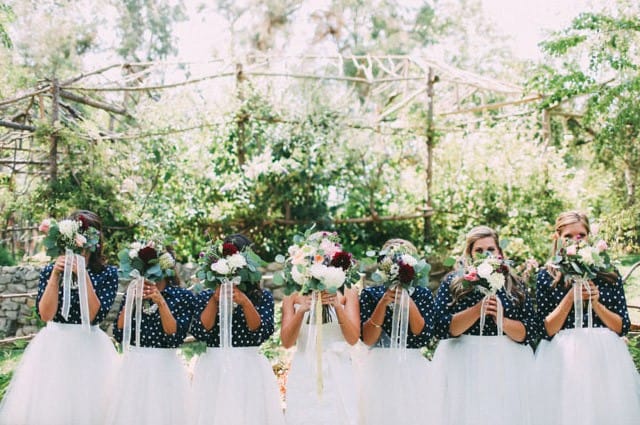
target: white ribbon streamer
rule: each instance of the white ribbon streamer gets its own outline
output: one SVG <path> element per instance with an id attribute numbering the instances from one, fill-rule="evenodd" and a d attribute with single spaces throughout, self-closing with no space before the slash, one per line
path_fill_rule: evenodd
<path id="1" fill-rule="evenodd" d="M 71 291 L 73 283 L 72 278 L 72 271 L 74 263 L 76 264 L 76 271 L 78 283 L 80 309 L 82 329 L 88 331 L 90 330 L 90 319 L 88 301 L 88 293 L 86 275 L 87 273 L 85 259 L 82 255 L 74 254 L 72 250 L 68 248 L 65 251 L 65 263 L 63 275 L 63 288 L 62 315 L 65 320 L 68 320 L 71 306 Z"/>
<path id="2" fill-rule="evenodd" d="M 407 290 L 400 287 L 401 286 L 396 286 L 395 291 L 395 301 L 393 305 L 392 326 L 390 348 L 398 350 L 399 359 L 404 360 L 406 357 L 406 352 L 408 331 L 409 319 L 409 295 Z"/>
<path id="3" fill-rule="evenodd" d="M 502 337 L 503 333 L 503 327 L 504 313 L 502 305 L 499 298 L 496 295 L 497 309 L 497 315 L 496 319 L 497 335 Z M 487 303 L 491 295 L 486 295 L 483 299 L 481 304 L 480 325 L 480 336 L 482 336 L 486 320 Z"/>
<path id="4" fill-rule="evenodd" d="M 308 317 L 309 321 L 308 332 L 305 350 L 305 355 L 309 356 L 315 353 L 314 371 L 316 376 L 316 387 L 318 395 L 321 399 L 323 390 L 323 360 L 322 356 L 323 348 L 323 334 L 322 330 L 323 320 L 323 307 L 321 293 L 318 291 L 313 291 L 311 295 L 311 306 Z M 327 306 L 329 313 L 329 317 L 332 322 L 337 322 L 337 315 L 333 306 Z"/>
<path id="5" fill-rule="evenodd" d="M 590 296 L 591 292 L 590 286 L 588 280 L 580 276 L 575 276 L 571 278 L 574 292 L 574 326 L 576 329 L 583 328 L 583 317 L 584 313 L 583 309 L 582 288 L 586 289 L 589 295 L 588 306 L 588 322 L 587 324 L 588 328 L 592 328 L 593 326 L 592 301 Z"/>
<path id="6" fill-rule="evenodd" d="M 130 346 L 132 314 L 134 300 L 135 302 L 135 318 L 136 322 L 135 339 L 135 346 L 140 347 L 140 335 L 142 316 L 143 288 L 144 288 L 144 277 L 140 275 L 139 271 L 134 269 L 130 274 L 133 280 L 130 283 L 127 289 L 126 295 L 125 312 L 124 310 L 125 320 L 123 331 L 123 351 L 127 352 Z"/>
<path id="7" fill-rule="evenodd" d="M 228 349 L 232 347 L 232 321 L 234 304 L 233 306 L 233 292 L 234 286 L 239 284 L 242 280 L 238 275 L 232 279 L 224 278 L 221 284 L 221 288 L 218 308 L 220 320 L 220 347 L 224 349 Z"/>

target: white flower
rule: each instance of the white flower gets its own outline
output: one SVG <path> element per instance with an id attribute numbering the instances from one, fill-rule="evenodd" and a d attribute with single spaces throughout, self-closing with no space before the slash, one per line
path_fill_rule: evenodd
<path id="1" fill-rule="evenodd" d="M 245 258 L 241 253 L 237 253 L 227 257 L 227 261 L 230 268 L 234 270 L 242 267 L 246 266 L 247 263 Z"/>
<path id="2" fill-rule="evenodd" d="M 581 249 L 580 249 L 577 254 L 581 257 L 583 262 L 588 265 L 594 265 L 593 250 L 591 247 L 586 247 Z"/>
<path id="3" fill-rule="evenodd" d="M 504 275 L 500 273 L 495 273 L 490 275 L 487 279 L 489 283 L 490 289 L 493 294 L 497 293 L 500 289 L 504 287 L 505 279 Z"/>
<path id="4" fill-rule="evenodd" d="M 488 262 L 484 261 L 477 268 L 477 274 L 482 278 L 489 280 L 489 278 L 493 271 L 493 268 Z"/>
<path id="5" fill-rule="evenodd" d="M 230 269 L 226 259 L 221 259 L 211 265 L 211 270 L 219 274 L 224 275 L 228 274 L 230 273 Z"/>
<path id="6" fill-rule="evenodd" d="M 398 274 L 399 270 L 399 266 L 398 264 L 394 264 L 390 267 L 389 274 L 393 276 L 394 276 Z"/>
<path id="7" fill-rule="evenodd" d="M 342 268 L 338 267 L 327 267 L 324 273 L 324 277 L 323 282 L 326 288 L 332 290 L 337 289 L 342 286 L 346 278 L 345 272 Z"/>
<path id="8" fill-rule="evenodd" d="M 144 246 L 139 242 L 133 242 L 130 246 L 131 249 L 136 251 L 136 252 L 142 248 Z"/>
<path id="9" fill-rule="evenodd" d="M 294 266 L 291 270 L 291 275 L 294 281 L 300 285 L 304 285 L 308 279 L 306 275 L 306 273 L 299 271 L 299 267 L 298 266 Z"/>
<path id="10" fill-rule="evenodd" d="M 309 245 L 305 245 L 298 249 L 292 256 L 291 263 L 295 265 L 303 264 L 307 262 L 307 258 L 315 254 L 315 248 Z"/>
<path id="11" fill-rule="evenodd" d="M 61 234 L 68 239 L 71 240 L 73 239 L 75 234 L 78 230 L 79 226 L 77 221 L 73 220 L 63 220 L 58 223 L 58 227 Z"/>
<path id="12" fill-rule="evenodd" d="M 174 267 L 175 265 L 175 260 L 171 254 L 167 252 L 165 252 L 160 256 L 158 260 L 158 264 L 160 265 L 161 269 L 166 270 Z"/>
<path id="13" fill-rule="evenodd" d="M 138 257 L 139 249 L 132 248 L 132 249 L 129 250 L 129 257 L 130 259 L 134 259 L 134 258 Z"/>
<path id="14" fill-rule="evenodd" d="M 405 254 L 401 256 L 401 258 L 402 262 L 413 267 L 414 266 L 417 264 L 418 260 L 414 257 L 408 254 Z"/>
<path id="15" fill-rule="evenodd" d="M 328 267 L 325 265 L 320 263 L 316 263 L 309 267 L 309 271 L 314 278 L 320 281 L 323 281 L 326 271 Z"/>

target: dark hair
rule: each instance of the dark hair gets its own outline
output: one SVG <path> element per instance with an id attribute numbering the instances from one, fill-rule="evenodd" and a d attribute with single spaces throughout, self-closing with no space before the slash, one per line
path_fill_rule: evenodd
<path id="1" fill-rule="evenodd" d="M 263 292 L 261 287 L 259 283 L 244 282 L 246 289 L 245 293 L 254 305 L 254 306 L 262 302 Z M 227 236 L 224 240 L 225 243 L 231 243 L 237 248 L 241 251 L 247 248 L 251 248 L 253 242 L 246 236 L 242 234 L 238 233 L 236 234 L 232 234 Z"/>
<path id="2" fill-rule="evenodd" d="M 88 266 L 91 271 L 96 272 L 101 272 L 106 267 L 106 260 L 103 254 L 103 246 L 104 242 L 102 228 L 102 222 L 99 216 L 93 212 L 86 210 L 75 210 L 69 215 L 68 219 L 81 221 L 83 230 L 85 230 L 89 227 L 92 227 L 99 231 L 99 242 L 94 251 L 90 254 Z"/>
<path id="3" fill-rule="evenodd" d="M 241 251 L 246 248 L 250 248 L 253 244 L 253 243 L 249 238 L 242 234 L 231 234 L 224 239 L 224 243 L 232 243 Z"/>

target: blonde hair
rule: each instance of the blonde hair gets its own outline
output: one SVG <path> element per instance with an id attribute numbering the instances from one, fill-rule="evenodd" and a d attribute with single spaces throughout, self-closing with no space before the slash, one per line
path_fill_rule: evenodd
<path id="1" fill-rule="evenodd" d="M 467 259 L 472 257 L 473 247 L 477 241 L 486 238 L 492 238 L 496 245 L 500 256 L 504 259 L 504 255 L 499 243 L 499 235 L 495 230 L 487 226 L 476 226 L 469 231 L 466 236 L 464 254 L 459 261 L 462 265 L 467 264 Z M 516 299 L 521 303 L 525 300 L 525 292 L 520 278 L 514 274 L 510 267 L 505 284 L 505 290 L 508 294 Z M 463 283 L 463 276 L 457 276 L 451 284 L 450 289 L 452 297 L 451 306 L 474 290 L 473 287 L 464 288 Z"/>
<path id="2" fill-rule="evenodd" d="M 400 246 L 405 247 L 410 254 L 417 255 L 418 251 L 414 244 L 404 239 L 397 238 L 393 238 L 386 241 L 382 248 L 383 251 L 388 249 L 392 247 Z"/>
<path id="3" fill-rule="evenodd" d="M 551 256 L 553 258 L 558 250 L 558 245 L 563 228 L 569 225 L 576 224 L 583 224 L 588 236 L 591 231 L 589 219 L 585 213 L 575 210 L 570 211 L 566 211 L 559 214 L 555 222 L 555 231 L 553 235 L 553 246 Z M 552 287 L 556 287 L 559 282 L 563 279 L 563 274 L 558 270 L 551 266 L 550 262 L 546 265 L 546 269 L 553 279 Z M 597 276 L 610 283 L 616 283 L 618 278 L 618 274 L 614 272 L 596 272 Z M 563 286 L 568 287 L 569 283 L 566 279 Z"/>

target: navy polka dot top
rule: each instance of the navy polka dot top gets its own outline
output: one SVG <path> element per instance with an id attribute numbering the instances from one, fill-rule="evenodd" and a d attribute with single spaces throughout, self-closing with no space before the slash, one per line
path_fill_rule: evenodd
<path id="1" fill-rule="evenodd" d="M 242 307 L 238 305 L 234 308 L 232 318 L 232 345 L 235 347 L 241 347 L 258 346 L 272 335 L 274 331 L 274 300 L 270 291 L 263 289 L 262 294 L 261 301 L 254 305 L 261 319 L 260 327 L 254 331 L 249 330 L 246 321 Z M 218 316 L 212 329 L 208 332 L 202 324 L 200 317 L 214 293 L 210 288 L 197 295 L 195 307 L 195 317 L 191 329 L 191 333 L 196 339 L 206 342 L 208 347 L 220 347 L 220 316 L 218 311 Z"/>
<path id="2" fill-rule="evenodd" d="M 118 287 L 118 278 L 117 267 L 108 265 L 104 267 L 102 271 L 98 272 L 94 272 L 87 268 L 94 290 L 100 302 L 100 308 L 91 325 L 96 325 L 105 319 L 115 299 Z M 71 290 L 71 299 L 69 315 L 66 321 L 62 315 L 63 293 L 62 276 L 61 278 L 58 293 L 58 308 L 56 314 L 53 319 L 54 322 L 73 324 L 81 324 L 81 318 L 79 298 L 79 292 L 77 288 Z M 49 264 L 42 269 L 40 273 L 38 292 L 36 302 L 36 308 L 39 315 L 39 304 L 47 285 L 53 269 L 53 264 Z"/>

